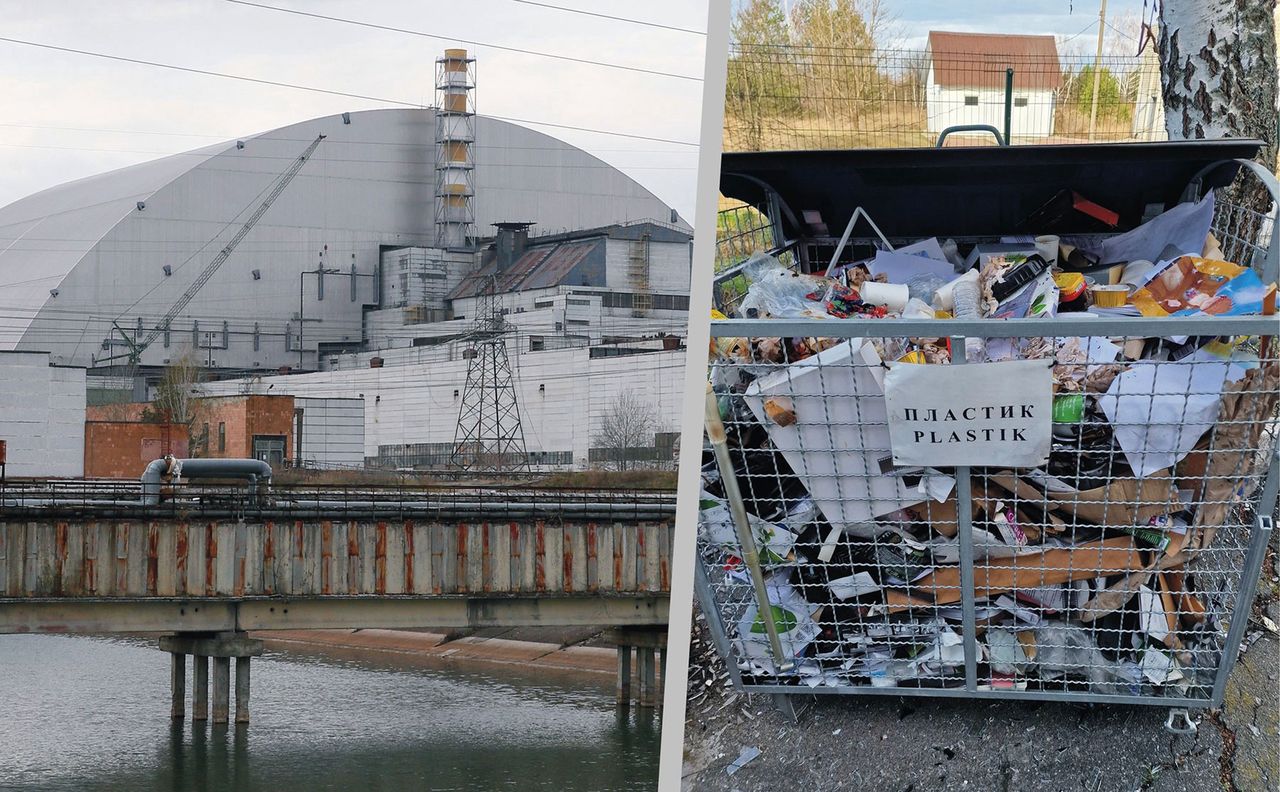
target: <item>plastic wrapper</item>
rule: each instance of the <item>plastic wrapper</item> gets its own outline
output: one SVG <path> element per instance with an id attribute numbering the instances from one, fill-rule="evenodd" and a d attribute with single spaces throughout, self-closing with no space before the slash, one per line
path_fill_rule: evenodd
<path id="1" fill-rule="evenodd" d="M 743 273 L 750 282 L 748 291 L 739 308 L 739 314 L 749 317 L 800 318 L 827 318 L 828 314 L 820 303 L 808 298 L 813 293 L 825 294 L 829 284 L 827 280 L 811 276 L 799 275 L 785 267 L 772 257 L 758 253 L 743 265 Z"/>
<path id="2" fill-rule="evenodd" d="M 1184 256 L 1172 262 L 1132 295 L 1131 301 L 1143 315 L 1152 317 L 1205 315 L 1222 316 L 1257 314 L 1262 313 L 1262 301 L 1267 290 L 1255 271 L 1234 264 L 1191 256 Z"/>

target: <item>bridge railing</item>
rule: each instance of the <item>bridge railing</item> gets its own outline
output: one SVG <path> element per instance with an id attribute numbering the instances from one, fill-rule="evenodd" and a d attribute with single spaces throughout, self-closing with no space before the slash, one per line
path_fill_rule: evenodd
<path id="1" fill-rule="evenodd" d="M 159 504 L 144 504 L 139 482 L 111 480 L 13 480 L 0 487 L 0 519 L 22 517 L 39 518 L 89 516 L 100 518 L 181 518 L 191 515 L 211 517 L 271 517 L 277 519 L 573 519 L 666 520 L 674 516 L 675 494 L 661 491 L 487 486 L 431 486 L 377 485 L 339 486 L 304 484 L 250 487 L 242 484 L 182 483 L 164 486 Z"/>

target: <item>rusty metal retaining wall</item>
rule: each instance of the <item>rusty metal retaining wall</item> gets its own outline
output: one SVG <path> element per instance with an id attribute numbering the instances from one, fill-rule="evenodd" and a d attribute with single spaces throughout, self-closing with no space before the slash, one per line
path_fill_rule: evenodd
<path id="1" fill-rule="evenodd" d="M 57 598 L 80 599 L 167 597 L 232 598 L 262 596 L 305 597 L 365 595 L 520 596 L 592 594 L 645 596 L 670 591 L 671 522 L 522 521 L 453 523 L 400 521 L 261 521 L 100 520 L 70 521 L 0 521 L 0 598 Z"/>

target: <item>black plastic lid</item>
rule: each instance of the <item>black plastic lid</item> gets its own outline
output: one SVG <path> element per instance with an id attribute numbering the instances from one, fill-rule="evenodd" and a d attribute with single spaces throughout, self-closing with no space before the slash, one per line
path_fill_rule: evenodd
<path id="1" fill-rule="evenodd" d="M 1162 211 L 1178 203 L 1190 180 L 1203 168 L 1216 162 L 1253 158 L 1263 142 L 1245 139 L 1134 143 L 757 152 L 722 155 L 721 194 L 763 207 L 766 185 L 776 191 L 794 216 L 782 218 L 789 239 L 813 235 L 804 225 L 803 211 L 816 209 L 833 236 L 839 236 L 855 208 L 862 205 L 885 235 L 893 238 L 950 237 L 988 237 L 1025 232 L 1022 222 L 1066 188 L 1120 215 L 1119 231 L 1138 226 L 1154 204 Z M 1236 162 L 1214 170 L 1204 178 L 1202 192 L 1231 183 L 1240 167 Z M 1083 216 L 1079 228 L 1057 228 L 1058 233 L 1097 231 Z M 860 226 L 854 235 L 865 237 L 870 232 Z"/>

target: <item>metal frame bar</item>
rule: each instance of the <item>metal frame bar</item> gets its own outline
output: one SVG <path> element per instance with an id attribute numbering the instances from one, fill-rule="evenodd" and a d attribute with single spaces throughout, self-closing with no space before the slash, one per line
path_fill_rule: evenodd
<path id="1" fill-rule="evenodd" d="M 853 695 L 964 698 L 980 699 L 1057 701 L 1075 703 L 1128 704 L 1168 707 L 1208 708 L 1216 705 L 1208 699 L 1195 699 L 1180 697 L 1132 696 L 1065 691 L 1015 690 L 982 690 L 970 691 L 964 688 L 927 688 L 895 687 L 881 688 L 869 686 L 847 687 L 822 687 L 810 688 L 800 685 L 754 684 L 743 685 L 743 691 L 754 694 L 787 695 Z"/>
<path id="2" fill-rule="evenodd" d="M 707 619 L 708 625 L 720 656 L 724 659 L 729 674 L 734 686 L 740 688 L 744 686 L 740 670 L 736 663 L 732 662 L 732 647 L 719 615 L 718 605 L 711 587 L 702 559 L 698 558 L 695 561 L 695 593 L 700 607 Z"/>
<path id="3" fill-rule="evenodd" d="M 965 678 L 965 689 L 971 693 L 977 691 L 977 674 L 978 652 L 976 634 L 976 604 L 974 594 L 974 552 L 972 530 L 972 496 L 969 466 L 959 466 L 955 470 L 957 509 L 957 531 L 959 539 L 960 572 Z M 951 337 L 952 364 L 961 365 L 966 363 L 965 340 L 961 337 Z"/>
<path id="4" fill-rule="evenodd" d="M 1246 558 L 1227 637 L 1223 657 L 1219 665 L 1213 688 L 1212 703 L 1215 707 L 1221 705 L 1224 699 L 1227 680 L 1235 665 L 1255 594 L 1266 549 L 1273 527 L 1272 515 L 1258 515 Z M 1274 458 L 1269 474 L 1273 479 L 1276 467 Z"/>
<path id="5" fill-rule="evenodd" d="M 1258 316 L 1141 318 L 1132 317 L 1081 319 L 1065 318 L 987 320 L 878 319 L 873 321 L 846 321 L 815 319 L 737 319 L 713 320 L 709 331 L 713 337 L 823 337 L 827 338 L 928 337 L 954 336 L 979 338 L 1058 337 L 1113 335 L 1162 337 L 1168 335 L 1211 336 L 1236 335 L 1277 335 L 1277 317 Z"/>

